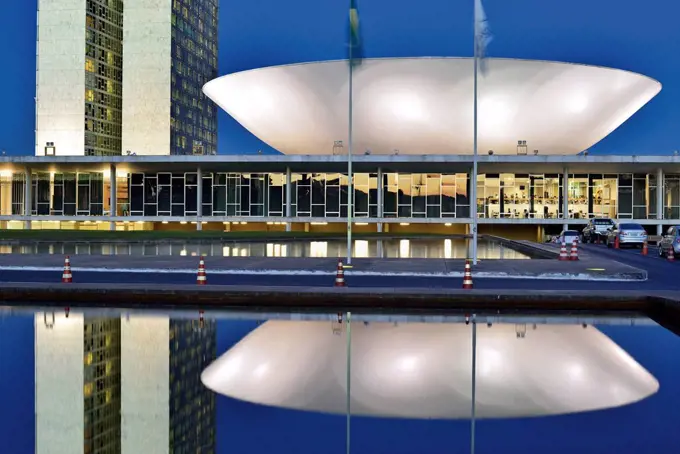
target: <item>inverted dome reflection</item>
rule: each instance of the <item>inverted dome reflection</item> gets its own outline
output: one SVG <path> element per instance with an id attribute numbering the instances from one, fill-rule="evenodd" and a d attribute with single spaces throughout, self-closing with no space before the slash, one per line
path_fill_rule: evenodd
<path id="1" fill-rule="evenodd" d="M 567 325 L 540 325 L 535 329 L 519 332 L 514 324 L 497 324 L 490 327 L 483 325 L 477 328 L 477 417 L 485 418 L 526 417 L 571 413 L 615 407 L 633 403 L 654 394 L 659 388 L 658 381 L 628 354 L 596 328 Z M 471 403 L 471 327 L 460 324 L 410 323 L 397 325 L 389 323 L 352 323 L 352 343 L 351 408 L 354 415 L 417 418 L 469 418 Z M 220 394 L 254 403 L 294 409 L 344 414 L 346 405 L 346 337 L 344 327 L 336 323 L 312 321 L 268 321 L 257 328 L 203 371 L 201 379 L 207 387 Z"/>

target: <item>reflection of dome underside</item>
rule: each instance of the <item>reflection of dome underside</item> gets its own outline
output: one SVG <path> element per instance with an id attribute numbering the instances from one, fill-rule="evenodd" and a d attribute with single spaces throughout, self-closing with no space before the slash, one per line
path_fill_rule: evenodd
<path id="1" fill-rule="evenodd" d="M 517 140 L 525 140 L 531 154 L 537 148 L 540 154 L 574 154 L 589 148 L 617 128 L 659 92 L 662 84 L 648 77 L 622 70 L 556 62 L 504 59 L 490 59 L 488 75 L 479 79 L 479 151 L 485 153 L 489 150 L 504 154 L 517 154 Z M 402 154 L 472 154 L 473 115 L 473 67 L 471 58 L 419 58 L 389 59 L 367 59 L 354 73 L 354 152 L 360 154 L 369 148 L 373 154 L 392 154 L 396 148 Z M 348 74 L 345 60 L 270 67 L 236 73 L 218 78 L 204 85 L 205 94 L 256 136 L 284 154 L 318 155 L 333 153 L 333 141 L 343 140 L 347 152 L 348 106 Z"/>
<path id="2" fill-rule="evenodd" d="M 594 327 L 539 325 L 536 330 L 528 329 L 525 338 L 517 339 L 514 325 L 478 326 L 477 415 L 482 418 L 536 416 L 569 413 L 620 406 L 645 398 L 658 390 L 658 382 L 628 354 Z M 359 415 L 420 418 L 468 418 L 470 413 L 471 385 L 471 328 L 465 325 L 445 324 L 402 324 L 373 323 L 367 326 L 357 323 L 352 325 L 352 413 Z M 269 321 L 257 328 L 207 368 L 202 375 L 202 382 L 215 392 L 246 401 L 281 407 L 335 413 L 345 413 L 346 338 L 344 334 L 334 334 L 331 322 L 309 322 Z"/>

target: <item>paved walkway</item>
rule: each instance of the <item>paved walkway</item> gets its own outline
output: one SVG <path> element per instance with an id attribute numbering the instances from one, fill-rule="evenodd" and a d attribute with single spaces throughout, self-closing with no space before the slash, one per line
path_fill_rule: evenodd
<path id="1" fill-rule="evenodd" d="M 582 252 L 578 262 L 563 262 L 553 259 L 511 260 L 481 260 L 473 270 L 475 277 L 543 279 L 616 280 L 646 280 L 648 272 L 596 254 Z M 206 268 L 210 274 L 335 274 L 338 258 L 294 258 L 216 257 L 206 257 Z M 70 258 L 73 271 L 170 272 L 196 273 L 199 257 L 174 256 L 123 256 L 101 255 L 78 255 Z M 352 267 L 346 269 L 347 274 L 364 275 L 443 276 L 461 277 L 464 270 L 464 260 L 432 259 L 395 259 L 359 258 L 352 260 Z M 64 256 L 43 254 L 17 255 L 0 255 L 0 270 L 54 271 L 63 268 Z M 543 248 L 550 248 L 550 245 L 538 245 Z"/>

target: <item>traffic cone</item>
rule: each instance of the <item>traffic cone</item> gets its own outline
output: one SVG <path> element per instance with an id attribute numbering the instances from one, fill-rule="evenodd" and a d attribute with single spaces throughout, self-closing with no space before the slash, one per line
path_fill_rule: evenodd
<path id="1" fill-rule="evenodd" d="M 344 277 L 344 269 L 342 261 L 338 261 L 336 276 L 334 286 L 337 287 L 345 287 L 346 285 Z"/>
<path id="2" fill-rule="evenodd" d="M 569 258 L 570 261 L 578 261 L 579 259 L 578 254 L 578 250 L 577 241 L 575 238 L 572 243 L 572 245 Z"/>
<path id="3" fill-rule="evenodd" d="M 667 260 L 670 261 L 675 261 L 674 254 L 674 249 L 672 245 L 671 246 L 667 254 Z"/>
<path id="4" fill-rule="evenodd" d="M 206 285 L 207 283 L 207 279 L 205 267 L 204 258 L 202 255 L 200 258 L 197 276 L 197 285 Z"/>
<path id="5" fill-rule="evenodd" d="M 620 249 L 620 244 L 619 237 L 618 234 L 615 238 L 614 248 L 616 249 Z"/>
<path id="6" fill-rule="evenodd" d="M 63 273 L 62 278 L 62 283 L 72 283 L 72 276 L 69 256 L 66 256 L 65 260 Z"/>
<path id="7" fill-rule="evenodd" d="M 568 261 L 569 259 L 568 254 L 567 256 L 566 244 L 564 240 L 563 240 L 561 244 L 561 246 L 559 258 L 560 261 Z"/>
<path id="8" fill-rule="evenodd" d="M 465 289 L 473 289 L 473 283 L 472 279 L 470 263 L 468 259 L 466 259 L 464 273 L 463 284 L 462 288 Z"/>
<path id="9" fill-rule="evenodd" d="M 643 243 L 641 254 L 646 256 L 647 254 L 648 256 L 648 244 L 646 240 Z"/>

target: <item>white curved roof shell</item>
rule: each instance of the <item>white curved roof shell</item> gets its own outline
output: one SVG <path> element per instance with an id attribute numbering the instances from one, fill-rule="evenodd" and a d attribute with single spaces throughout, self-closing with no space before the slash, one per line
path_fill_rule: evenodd
<path id="1" fill-rule="evenodd" d="M 515 325 L 496 324 L 489 328 L 484 325 L 478 327 L 477 415 L 481 418 L 520 417 L 571 413 L 620 406 L 640 400 L 656 392 L 659 386 L 657 380 L 621 348 L 594 327 L 555 325 L 540 325 L 533 331 L 530 326 L 524 338 L 517 338 Z M 398 325 L 387 323 L 352 323 L 352 413 L 357 415 L 420 418 L 469 418 L 471 402 L 471 327 L 460 324 L 413 323 Z M 329 322 L 268 321 L 256 329 L 204 370 L 201 379 L 207 387 L 220 394 L 255 403 L 288 408 L 340 414 L 345 413 L 346 391 L 346 339 L 344 330 L 334 332 L 340 325 Z"/>
<path id="2" fill-rule="evenodd" d="M 526 140 L 530 154 L 537 148 L 540 154 L 574 154 L 589 148 L 617 128 L 659 92 L 662 84 L 645 76 L 622 70 L 566 63 L 508 59 L 489 59 L 487 75 L 479 78 L 479 152 L 517 154 L 517 140 Z M 396 148 L 400 154 L 471 154 L 473 150 L 473 60 L 469 58 L 406 58 L 402 59 L 368 59 L 354 71 L 353 153 L 363 154 L 368 148 L 373 154 L 393 154 Z M 236 73 L 215 79 L 204 86 L 203 92 L 257 137 L 284 154 L 332 154 L 334 141 L 343 140 L 346 153 L 348 141 L 348 69 L 346 61 L 322 62 L 270 67 Z"/>

